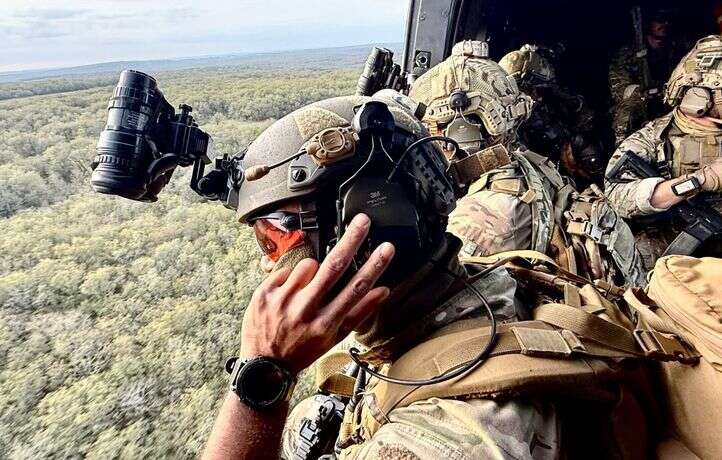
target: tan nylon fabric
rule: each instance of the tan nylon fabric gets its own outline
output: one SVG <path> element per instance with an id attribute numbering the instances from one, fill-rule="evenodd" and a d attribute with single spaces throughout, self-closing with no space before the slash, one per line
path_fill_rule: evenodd
<path id="1" fill-rule="evenodd" d="M 351 377 L 343 374 L 344 369 L 351 361 L 348 351 L 344 350 L 339 350 L 328 353 L 316 362 L 316 373 L 315 377 L 316 387 L 320 390 L 328 393 L 346 396 L 350 396 L 353 392 L 354 384 L 355 380 Z"/>
<path id="2" fill-rule="evenodd" d="M 686 332 L 693 344 L 707 361 L 716 369 L 722 373 L 722 259 L 714 258 L 698 258 L 679 256 L 667 256 L 657 262 L 649 287 L 649 295 L 679 328 Z"/>
<path id="3" fill-rule="evenodd" d="M 658 458 L 688 458 L 715 459 L 722 458 L 722 443 L 720 439 L 720 425 L 722 421 L 722 374 L 719 367 L 718 347 L 722 338 L 722 325 L 719 314 L 722 303 L 722 260 L 710 258 L 699 259 L 686 256 L 668 256 L 659 260 L 651 277 L 647 294 L 656 304 L 647 305 L 630 290 L 624 295 L 628 303 L 639 315 L 642 322 L 662 332 L 676 333 L 695 345 L 703 357 L 696 366 L 689 366 L 673 362 L 660 364 L 658 370 L 661 393 L 660 397 L 665 402 L 668 431 L 677 440 L 666 440 L 658 446 Z"/>
<path id="4" fill-rule="evenodd" d="M 674 70 L 665 88 L 664 98 L 666 103 L 672 106 L 678 105 L 687 88 L 695 86 L 718 90 L 722 82 L 722 37 L 715 35 L 701 38 L 693 48 L 680 62 Z"/>
<path id="5" fill-rule="evenodd" d="M 667 415 L 671 434 L 678 439 L 690 450 L 703 459 L 722 459 L 722 442 L 720 438 L 720 427 L 722 423 L 722 375 L 703 359 L 697 366 L 691 367 L 676 363 L 665 363 L 660 366 L 662 390 L 668 411 Z"/>
<path id="6" fill-rule="evenodd" d="M 456 117 L 455 113 L 448 103 L 449 96 L 456 90 L 463 90 L 474 102 L 463 111 L 464 115 L 474 114 L 479 116 L 489 134 L 494 137 L 512 135 L 516 127 L 528 117 L 533 104 L 531 99 L 520 92 L 514 78 L 509 76 L 494 60 L 467 52 L 472 48 L 481 46 L 481 42 L 467 41 L 455 45 L 451 56 L 422 75 L 412 85 L 409 95 L 413 100 L 423 103 L 428 107 L 424 120 L 432 129 L 442 129 Z"/>
<path id="7" fill-rule="evenodd" d="M 526 395 L 560 395 L 584 399 L 609 397 L 601 383 L 613 380 L 621 375 L 619 369 L 597 357 L 620 359 L 642 355 L 634 345 L 631 331 L 578 309 L 558 303 L 538 308 L 538 319 L 552 319 L 568 329 L 562 332 L 541 321 L 510 323 L 499 326 L 497 343 L 491 358 L 473 372 L 451 381 L 429 386 L 409 387 L 380 382 L 373 392 L 381 414 L 389 414 L 393 409 L 432 397 L 449 398 L 493 398 Z M 402 378 L 428 378 L 438 375 L 469 361 L 478 355 L 488 338 L 488 328 L 468 322 L 451 326 L 455 330 L 450 333 L 442 329 L 439 334 L 414 348 L 393 363 L 387 374 Z M 564 359 L 563 344 L 580 354 L 577 359 Z M 372 434 L 381 424 L 377 420 L 368 428 Z M 563 339 L 550 340 L 549 333 L 555 334 Z M 536 329 L 541 330 L 541 336 L 527 333 Z M 519 327 L 529 329 L 526 334 L 518 334 Z M 531 353 L 555 359 L 522 354 Z M 529 343 L 522 343 L 525 338 L 531 339 Z"/>

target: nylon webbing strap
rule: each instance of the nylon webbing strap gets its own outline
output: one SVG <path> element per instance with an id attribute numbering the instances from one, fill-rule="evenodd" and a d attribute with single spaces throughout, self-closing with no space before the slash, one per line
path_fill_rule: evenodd
<path id="1" fill-rule="evenodd" d="M 643 355 L 631 331 L 577 308 L 562 304 L 545 304 L 533 310 L 535 319 L 560 328 L 572 331 L 580 336 L 619 350 L 636 355 Z"/>
<path id="2" fill-rule="evenodd" d="M 511 159 L 507 149 L 503 146 L 498 144 L 453 163 L 451 167 L 455 171 L 458 181 L 463 184 L 467 184 L 473 182 L 484 174 L 488 172 L 511 164 Z"/>
<path id="3" fill-rule="evenodd" d="M 355 379 L 343 373 L 346 366 L 352 363 L 350 356 L 348 351 L 337 351 L 326 354 L 316 362 L 316 372 L 315 381 L 318 389 L 329 393 L 344 396 L 352 396 Z"/>
<path id="4" fill-rule="evenodd" d="M 489 357 L 493 358 L 509 354 L 521 354 L 529 356 L 563 359 L 571 358 L 573 354 L 604 359 L 640 358 L 644 355 L 639 351 L 628 352 L 593 342 L 569 330 L 558 330 L 540 321 L 528 321 L 501 325 L 498 330 L 496 344 Z M 415 372 L 423 372 L 425 379 L 446 372 L 474 359 L 489 339 L 489 329 L 484 327 L 465 337 L 459 337 L 453 346 L 429 351 L 434 356 L 427 356 L 418 361 Z"/>
<path id="5" fill-rule="evenodd" d="M 539 262 L 544 262 L 556 266 L 556 262 L 550 257 L 540 252 L 531 250 L 514 250 L 512 251 L 506 251 L 487 256 L 465 257 L 460 257 L 460 261 L 464 263 L 486 265 L 491 265 L 505 259 L 511 260 L 515 258 L 520 258 L 529 261 L 532 265 L 536 265 Z"/>

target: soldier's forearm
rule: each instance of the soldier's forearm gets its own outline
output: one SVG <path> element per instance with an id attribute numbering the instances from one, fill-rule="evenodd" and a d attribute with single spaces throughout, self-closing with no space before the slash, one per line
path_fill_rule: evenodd
<path id="1" fill-rule="evenodd" d="M 241 403 L 237 396 L 229 392 L 224 401 L 202 457 L 204 460 L 231 459 L 277 459 L 279 455 L 281 435 L 288 412 L 287 403 L 268 412 L 256 411 Z"/>
<path id="2" fill-rule="evenodd" d="M 624 183 L 607 183 L 605 187 L 605 193 L 613 206 L 621 217 L 628 219 L 662 212 L 669 208 L 655 206 L 656 200 L 652 201 L 656 189 L 659 184 L 665 181 L 661 178 L 646 178 Z"/>
<path id="3" fill-rule="evenodd" d="M 676 179 L 660 182 L 655 188 L 650 199 L 650 203 L 652 207 L 665 210 L 682 202 L 686 198 L 677 196 L 672 190 L 672 185 L 679 181 Z"/>

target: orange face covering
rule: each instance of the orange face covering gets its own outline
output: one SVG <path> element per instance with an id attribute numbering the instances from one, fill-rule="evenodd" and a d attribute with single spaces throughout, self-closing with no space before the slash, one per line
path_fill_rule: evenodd
<path id="1" fill-rule="evenodd" d="M 271 219 L 259 219 L 254 222 L 253 226 L 256 240 L 261 251 L 275 262 L 284 254 L 291 249 L 299 246 L 305 242 L 306 238 L 305 232 L 301 230 L 297 230 L 289 231 L 280 226 L 277 222 Z"/>

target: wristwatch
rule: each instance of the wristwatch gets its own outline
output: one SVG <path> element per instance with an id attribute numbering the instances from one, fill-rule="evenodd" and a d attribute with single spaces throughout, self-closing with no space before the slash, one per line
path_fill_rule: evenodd
<path id="1" fill-rule="evenodd" d="M 295 386 L 296 378 L 282 364 L 270 358 L 264 357 L 257 357 L 246 360 L 236 357 L 232 357 L 226 362 L 225 369 L 230 375 L 230 390 L 238 396 L 241 402 L 253 409 L 260 410 L 269 410 L 289 400 Z"/>
<path id="2" fill-rule="evenodd" d="M 672 191 L 676 196 L 688 198 L 697 194 L 701 191 L 701 185 L 699 180 L 695 175 L 691 175 L 686 178 L 682 180 L 677 182 L 671 186 Z"/>

